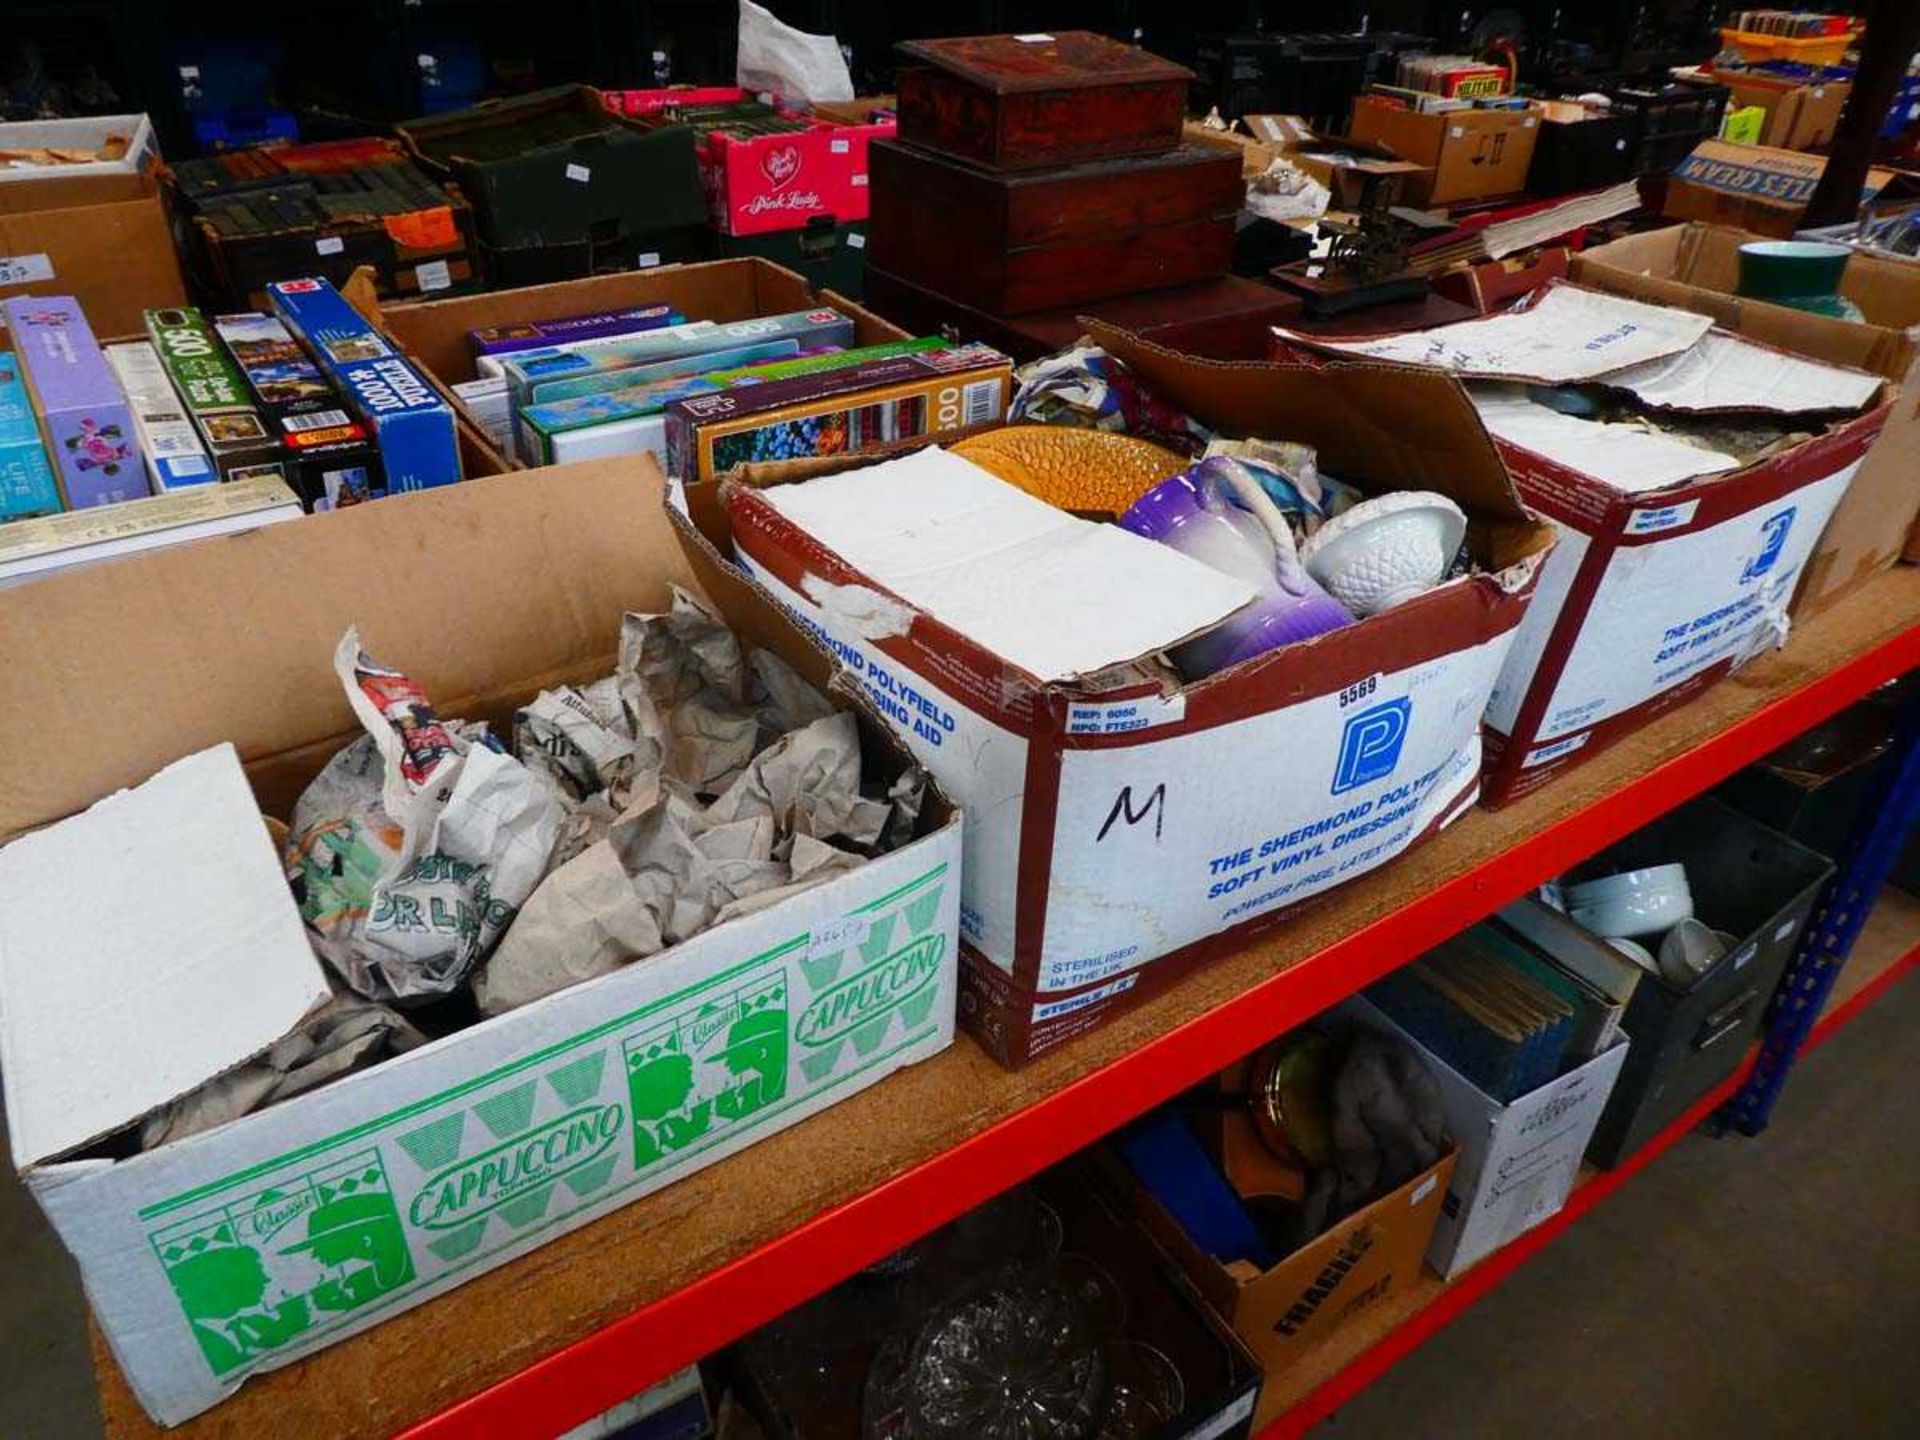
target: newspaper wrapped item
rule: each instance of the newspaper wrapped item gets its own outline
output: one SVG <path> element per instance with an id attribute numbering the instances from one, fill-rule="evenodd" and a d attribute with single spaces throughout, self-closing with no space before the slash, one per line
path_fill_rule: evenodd
<path id="1" fill-rule="evenodd" d="M 349 994 L 338 994 L 256 1059 L 205 1084 L 148 1116 L 141 1126 L 141 1148 L 150 1150 L 214 1127 L 303 1092 L 344 1074 L 423 1045 L 427 1038 L 397 1012 Z"/>
<path id="2" fill-rule="evenodd" d="M 768 651 L 747 652 L 724 622 L 688 593 L 676 590 L 667 614 L 626 616 L 616 675 L 580 692 L 544 692 L 516 719 L 516 743 L 529 765 L 543 767 L 577 802 L 560 845 L 566 860 L 539 886 L 474 984 L 483 1013 L 497 1014 L 669 948 L 716 923 L 776 901 L 859 865 L 865 855 L 910 840 L 926 786 L 923 771 L 908 770 L 881 795 L 863 795 L 858 724 Z"/>
<path id="3" fill-rule="evenodd" d="M 716 795 L 728 787 L 758 751 L 790 732 L 834 712 L 830 702 L 770 651 L 745 653 L 731 630 L 692 595 L 675 587 L 670 611 L 659 615 L 627 614 L 622 626 L 617 673 L 582 689 L 566 687 L 543 692 L 515 716 L 514 749 L 524 763 L 548 776 L 573 803 L 600 797 L 596 810 L 609 822 L 662 775 L 700 795 Z"/>
<path id="4" fill-rule="evenodd" d="M 597 841 L 554 872 L 534 893 L 473 985 L 483 1014 L 498 1014 L 668 948 L 727 918 L 753 910 L 855 867 L 882 842 L 899 810 L 908 816 L 894 833 L 909 836 L 924 788 L 924 776 L 913 770 L 896 783 L 899 801 L 867 799 L 860 791 L 861 758 L 857 722 L 850 712 L 831 712 L 761 750 L 718 798 L 705 804 L 681 781 L 666 775 Z"/>
<path id="5" fill-rule="evenodd" d="M 771 94 L 787 99 L 813 102 L 854 100 L 854 92 L 846 58 L 834 36 L 807 33 L 783 22 L 768 9 L 749 0 L 739 0 L 736 52 L 736 84 L 750 92 Z"/>
<path id="6" fill-rule="evenodd" d="M 1266 170 L 1249 181 L 1246 190 L 1245 208 L 1256 216 L 1276 222 L 1299 218 L 1317 219 L 1327 211 L 1331 198 L 1328 188 L 1283 158 L 1275 158 Z"/>
<path id="7" fill-rule="evenodd" d="M 1007 423 L 1067 425 L 1130 434 L 1189 456 L 1200 454 L 1214 434 L 1194 418 L 1159 400 L 1141 385 L 1125 364 L 1093 344 L 1085 343 L 1029 363 L 1015 372 L 1016 387 Z"/>
<path id="8" fill-rule="evenodd" d="M 568 812 L 554 782 L 500 751 L 483 727 L 441 722 L 422 690 L 404 674 L 379 666 L 361 651 L 356 630 L 349 630 L 336 650 L 335 666 L 351 706 L 369 733 L 333 758 L 295 805 L 288 842 L 288 871 L 317 950 L 354 993 L 379 1002 L 416 1003 L 452 993 L 492 948 L 550 866 Z"/>

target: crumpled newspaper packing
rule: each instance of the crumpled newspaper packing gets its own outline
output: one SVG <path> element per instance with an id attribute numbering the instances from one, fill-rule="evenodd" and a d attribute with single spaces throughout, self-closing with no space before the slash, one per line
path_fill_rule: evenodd
<path id="1" fill-rule="evenodd" d="M 667 949 L 708 928 L 846 872 L 912 838 L 926 787 L 925 773 L 911 766 L 890 781 L 864 777 L 858 724 L 771 652 L 749 648 L 698 598 L 677 588 L 667 614 L 625 616 L 615 673 L 588 685 L 544 690 L 514 715 L 511 753 L 482 723 L 442 719 L 412 678 L 374 662 L 351 629 L 336 648 L 335 671 L 366 734 L 336 753 L 295 804 L 285 849 L 287 873 L 314 946 L 337 982 L 335 999 L 255 1061 L 212 1082 L 150 1119 L 143 1138 L 150 1147 L 213 1126 L 423 1042 L 421 1031 L 397 1010 L 430 1005 L 470 989 L 483 1015 L 498 1014 Z"/>

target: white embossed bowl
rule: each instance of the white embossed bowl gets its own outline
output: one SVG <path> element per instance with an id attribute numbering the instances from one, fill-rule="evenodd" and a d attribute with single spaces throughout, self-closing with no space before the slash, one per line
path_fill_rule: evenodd
<path id="1" fill-rule="evenodd" d="M 1678 863 L 1667 863 L 1563 886 L 1570 919 L 1603 938 L 1659 935 L 1694 915 L 1693 902 L 1685 867 Z"/>
<path id="2" fill-rule="evenodd" d="M 1400 492 L 1368 499 L 1323 524 L 1301 547 L 1300 559 L 1311 576 L 1352 612 L 1362 617 L 1379 613 L 1427 591 L 1444 579 L 1464 538 L 1467 519 L 1456 503 L 1435 492 Z"/>

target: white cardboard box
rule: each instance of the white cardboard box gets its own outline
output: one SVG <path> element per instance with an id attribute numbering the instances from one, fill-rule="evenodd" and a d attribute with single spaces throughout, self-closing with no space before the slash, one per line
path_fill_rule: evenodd
<path id="1" fill-rule="evenodd" d="M 0 166 L 0 183 L 36 180 L 82 178 L 109 175 L 136 175 L 142 173 L 156 148 L 149 117 L 143 114 L 34 120 L 0 124 L 0 149 L 17 150 L 65 149 L 97 149 L 115 135 L 127 139 L 126 153 L 120 159 L 88 161 L 74 164 Z"/>
<path id="2" fill-rule="evenodd" d="M 1570 1195 L 1583 1155 L 1622 1067 L 1629 1043 L 1624 1034 L 1598 1056 L 1505 1106 L 1487 1095 L 1412 1038 L 1362 996 L 1344 1002 L 1339 1014 L 1410 1045 L 1426 1064 L 1440 1087 L 1448 1130 L 1458 1146 L 1458 1155 L 1427 1257 L 1429 1264 L 1448 1280 L 1558 1212 Z"/>
<path id="3" fill-rule="evenodd" d="M 178 814 L 178 832 L 149 826 L 115 863 L 149 876 L 145 906 L 18 904 L 0 931 L 5 1080 L 16 1166 L 72 1254 L 105 1340 L 148 1412 L 171 1425 L 211 1407 L 247 1378 L 365 1329 L 832 1105 L 951 1042 L 955 1005 L 961 823 L 937 791 L 916 840 L 846 875 L 704 932 L 679 946 L 220 1127 L 142 1154 L 91 1143 L 276 1039 L 319 983 L 286 892 L 249 796 L 279 811 L 354 728 L 324 681 L 332 635 L 357 616 L 381 655 L 411 671 L 450 714 L 498 719 L 542 686 L 607 673 L 622 609 L 664 609 L 667 581 L 703 588 L 736 627 L 825 685 L 828 662 L 740 577 L 707 565 L 664 513 L 659 471 L 631 464 L 498 477 L 62 576 L 0 596 L 0 641 L 14 668 L 0 711 L 0 836 L 51 821 L 163 764 L 150 758 L 211 745 L 146 793 L 111 796 L 73 828 L 55 824 L 0 855 L 0 884 L 78 885 L 115 873 L 99 845 L 121 815 Z M 236 856 L 235 884 L 191 893 L 155 872 L 223 848 Z M 329 575 L 297 605 L 250 606 L 278 575 Z M 102 721 L 46 740 L 45 716 L 80 692 Z M 212 917 L 239 944 L 204 946 L 173 903 Z M 906 758 L 873 720 L 862 737 L 895 765 Z M 217 745 L 229 735 L 248 764 L 246 781 Z M 88 943 L 89 967 L 45 964 Z M 104 857 L 95 867 L 73 861 L 74 845 Z M 119 616 L 104 640 L 88 617 Z"/>
<path id="4" fill-rule="evenodd" d="M 1164 987 L 1212 955 L 1275 927 L 1297 903 L 1388 862 L 1468 809 L 1479 791 L 1482 710 L 1527 606 L 1551 530 L 1526 516 L 1501 460 L 1456 381 L 1373 363 L 1307 368 L 1195 360 L 1097 325 L 1099 343 L 1130 365 L 1153 393 L 1230 435 L 1286 436 L 1316 444 L 1329 471 L 1379 489 L 1445 490 L 1469 512 L 1482 573 L 1449 582 L 1396 608 L 1170 691 L 1144 681 L 1109 690 L 1039 675 L 901 600 L 778 514 L 770 502 L 739 484 L 688 488 L 696 520 L 716 546 L 740 554 L 769 589 L 829 642 L 919 758 L 968 809 L 961 1018 L 1002 1063 L 1021 1064 Z M 1118 596 L 1082 594 L 1061 615 L 1123 610 Z M 790 483 L 804 466 L 750 472 L 751 483 Z"/>
<path id="5" fill-rule="evenodd" d="M 1735 397 L 1745 407 L 1783 403 L 1762 381 L 1791 369 L 1797 378 L 1784 403 L 1856 405 L 1867 395 L 1865 411 L 1813 429 L 1815 437 L 1749 464 L 1621 426 L 1580 425 L 1490 389 L 1476 389 L 1476 400 L 1526 503 L 1561 532 L 1487 710 L 1488 756 L 1481 797 L 1490 806 L 1517 799 L 1699 693 L 1788 635 L 1788 608 L 1810 556 L 1889 413 L 1892 388 L 1873 375 L 1836 369 L 1855 357 L 1811 336 L 1799 357 L 1710 329 L 1709 317 L 1558 283 L 1529 310 L 1379 340 L 1331 341 L 1299 336 L 1306 346 L 1451 369 L 1488 379 L 1568 383 L 1602 373 L 1699 414 Z M 1568 425 L 1591 433 L 1577 449 L 1567 443 Z"/>

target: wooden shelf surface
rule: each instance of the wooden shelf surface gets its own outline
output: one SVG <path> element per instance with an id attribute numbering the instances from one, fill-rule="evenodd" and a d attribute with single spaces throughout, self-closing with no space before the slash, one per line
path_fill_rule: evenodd
<path id="1" fill-rule="evenodd" d="M 110 1437 L 255 1437 L 272 1434 L 363 1440 L 405 1433 L 415 1440 L 554 1434 L 595 1414 L 1117 1127 L 1751 761 L 1920 661 L 1920 570 L 1881 574 L 1825 614 L 1797 628 L 1792 641 L 1530 797 L 1499 812 L 1475 811 L 1422 848 L 1310 905 L 1279 931 L 1199 971 L 1147 1005 L 1013 1074 L 999 1069 L 969 1039 L 814 1118 L 365 1332 L 249 1382 L 231 1399 L 169 1432 L 149 1421 L 96 1336 L 103 1414 Z"/>

